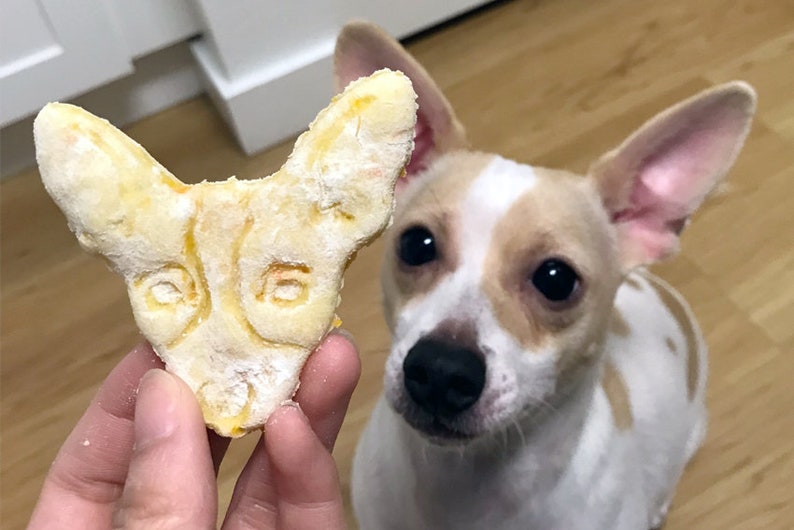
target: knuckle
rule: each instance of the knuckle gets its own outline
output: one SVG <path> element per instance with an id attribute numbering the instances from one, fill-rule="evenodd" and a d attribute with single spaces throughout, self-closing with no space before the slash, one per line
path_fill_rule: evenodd
<path id="1" fill-rule="evenodd" d="M 241 500 L 237 505 L 230 508 L 230 512 L 227 515 L 227 522 L 233 523 L 228 525 L 236 530 L 251 530 L 265 528 L 275 528 L 275 524 L 277 519 L 277 508 L 275 504 L 263 499 L 256 499 L 252 497 L 248 497 Z M 228 527 L 224 524 L 224 528 Z"/>
<path id="2" fill-rule="evenodd" d="M 123 499 L 113 518 L 113 528 L 126 530 L 139 529 L 165 530 L 176 529 L 194 529 L 199 530 L 204 528 L 197 520 L 197 514 L 193 511 L 187 511 L 176 506 L 166 499 L 155 496 L 147 496 L 132 502 Z M 210 525 L 205 528 L 212 528 Z"/>

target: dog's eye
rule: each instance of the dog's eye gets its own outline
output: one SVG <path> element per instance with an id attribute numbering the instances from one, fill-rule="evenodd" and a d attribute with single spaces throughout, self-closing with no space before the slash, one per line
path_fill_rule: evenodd
<path id="1" fill-rule="evenodd" d="M 419 266 L 437 259 L 437 253 L 434 236 L 428 229 L 422 226 L 415 226 L 408 229 L 401 234 L 399 239 L 398 254 L 401 261 L 410 266 Z"/>
<path id="2" fill-rule="evenodd" d="M 536 289 L 548 300 L 552 302 L 563 302 L 570 299 L 576 291 L 580 283 L 579 278 L 575 271 L 566 263 L 559 259 L 552 258 L 543 261 L 533 274 L 532 278 L 532 282 Z"/>

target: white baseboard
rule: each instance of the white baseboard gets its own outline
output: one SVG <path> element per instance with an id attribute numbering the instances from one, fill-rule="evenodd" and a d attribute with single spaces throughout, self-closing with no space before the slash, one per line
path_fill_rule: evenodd
<path id="1" fill-rule="evenodd" d="M 188 42 L 184 41 L 135 61 L 135 73 L 71 100 L 71 102 L 107 119 L 117 126 L 122 127 L 200 94 L 204 89 L 200 74 L 190 51 Z M 36 164 L 32 135 L 33 115 L 0 129 L 0 177 L 11 176 Z"/>
<path id="2" fill-rule="evenodd" d="M 251 155 L 305 129 L 320 109 L 326 105 L 333 93 L 332 81 L 332 58 L 335 42 L 333 39 L 305 53 L 268 64 L 262 69 L 233 80 L 226 77 L 210 46 L 202 40 L 193 41 L 191 48 L 205 80 L 207 90 L 245 152 Z"/>
<path id="3" fill-rule="evenodd" d="M 335 4 L 333 9 L 327 7 L 303 14 L 296 6 L 278 11 L 278 0 L 253 0 L 225 5 L 223 9 L 208 0 L 199 0 L 207 24 L 202 38 L 193 42 L 191 49 L 200 68 L 208 91 L 244 151 L 251 155 L 304 130 L 319 111 L 326 106 L 333 93 L 333 54 L 337 33 L 345 21 L 353 19 L 367 19 L 378 23 L 394 36 L 403 37 L 425 29 L 487 2 L 483 0 L 450 0 L 446 2 L 424 2 L 420 0 L 410 0 L 395 12 L 393 3 L 386 0 L 360 0 Z M 239 23 L 241 19 L 254 16 L 262 20 L 261 28 Z"/>

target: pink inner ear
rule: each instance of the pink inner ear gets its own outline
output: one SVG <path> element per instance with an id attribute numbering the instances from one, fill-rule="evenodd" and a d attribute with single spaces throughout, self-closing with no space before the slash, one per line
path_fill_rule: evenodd
<path id="1" fill-rule="evenodd" d="M 630 207 L 614 213 L 612 217 L 613 222 L 631 222 L 643 224 L 649 229 L 654 228 L 654 230 L 679 232 L 691 211 L 685 198 L 662 185 L 654 189 L 647 184 L 645 175 L 635 180 L 631 193 Z M 653 181 L 657 186 L 660 181 Z M 670 185 L 675 186 L 675 182 Z"/>
<path id="2" fill-rule="evenodd" d="M 629 250 L 629 255 L 639 258 L 641 262 L 647 263 L 664 259 L 671 255 L 676 250 L 678 243 L 678 237 L 671 231 L 660 230 L 657 226 L 652 225 L 643 221 L 625 224 L 626 236 L 625 240 L 635 247 Z"/>
<path id="3" fill-rule="evenodd" d="M 429 156 L 434 149 L 435 143 L 432 130 L 424 113 L 420 111 L 418 115 L 415 129 L 414 148 L 410 161 L 406 168 L 407 175 L 414 175 L 423 170 L 426 169 Z"/>
<path id="4" fill-rule="evenodd" d="M 613 222 L 626 223 L 631 239 L 641 247 L 649 260 L 662 259 L 675 249 L 677 235 L 681 232 L 688 218 L 699 205 L 721 175 L 721 167 L 726 156 L 726 145 L 735 133 L 732 123 L 717 119 L 709 128 L 684 127 L 671 137 L 655 148 L 655 154 L 641 163 L 631 191 L 630 207 L 614 213 Z"/>
<path id="5" fill-rule="evenodd" d="M 676 214 L 689 215 L 694 211 L 721 175 L 723 165 L 732 145 L 732 140 L 738 132 L 726 118 L 720 120 L 713 116 L 714 122 L 704 127 L 689 127 L 677 133 L 674 137 L 667 140 L 667 145 L 657 150 L 658 154 L 643 163 L 641 180 L 662 201 L 678 205 L 685 210 Z"/>
<path id="6" fill-rule="evenodd" d="M 688 217 L 686 206 L 669 199 L 660 197 L 658 193 L 650 189 L 641 179 L 637 179 L 631 194 L 631 207 L 614 213 L 612 217 L 613 222 L 622 224 L 627 231 L 626 235 L 634 245 L 639 245 L 643 259 L 653 261 L 665 258 L 674 250 L 677 240 L 677 236 L 682 230 Z"/>

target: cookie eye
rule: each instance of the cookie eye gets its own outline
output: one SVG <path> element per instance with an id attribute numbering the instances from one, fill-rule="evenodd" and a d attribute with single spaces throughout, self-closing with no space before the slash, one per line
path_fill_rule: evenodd
<path id="1" fill-rule="evenodd" d="M 182 289 L 175 283 L 168 281 L 162 281 L 162 282 L 152 285 L 150 289 L 150 292 L 155 302 L 162 305 L 167 305 L 174 304 L 182 300 L 184 296 Z"/>
<path id="2" fill-rule="evenodd" d="M 143 275 L 136 280 L 133 285 L 142 292 L 149 310 L 155 310 L 168 308 L 172 309 L 179 304 L 197 305 L 198 301 L 195 283 L 191 274 L 183 266 L 170 265 L 156 271 Z"/>
<path id="3" fill-rule="evenodd" d="M 560 259 L 552 258 L 542 262 L 532 275 L 532 283 L 537 290 L 548 300 L 552 302 L 563 302 L 569 300 L 578 289 L 580 282 L 577 273 L 566 263 Z"/>
<path id="4" fill-rule="evenodd" d="M 298 306 L 303 304 L 308 300 L 312 269 L 305 264 L 293 263 L 274 262 L 269 265 L 263 274 L 261 287 L 256 291 L 256 300 L 265 301 L 282 306 Z"/>
<path id="5" fill-rule="evenodd" d="M 408 229 L 401 234 L 399 238 L 398 253 L 400 260 L 407 265 L 412 266 L 419 266 L 437 259 L 437 251 L 434 236 L 428 229 L 422 226 L 415 226 Z"/>

